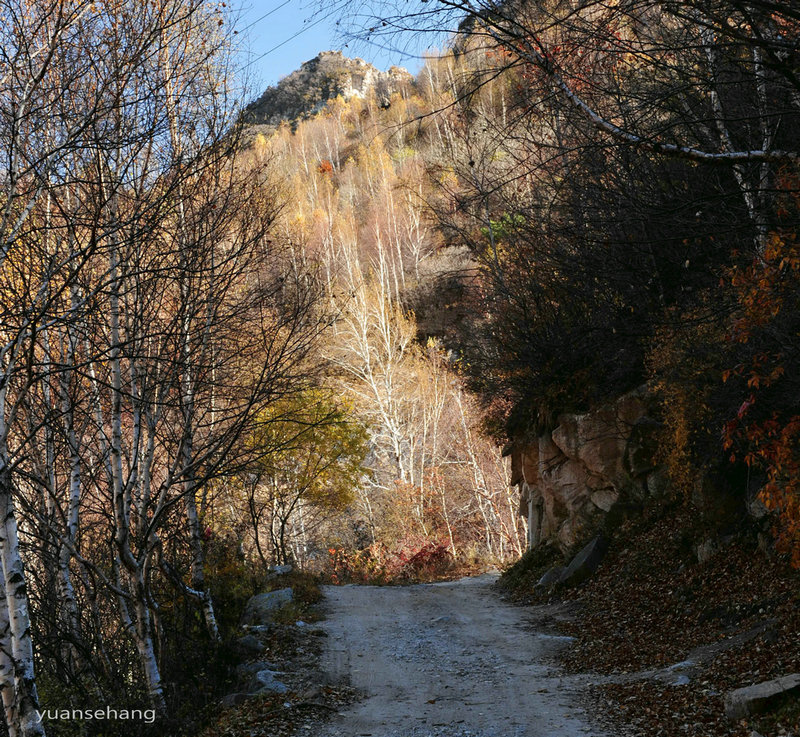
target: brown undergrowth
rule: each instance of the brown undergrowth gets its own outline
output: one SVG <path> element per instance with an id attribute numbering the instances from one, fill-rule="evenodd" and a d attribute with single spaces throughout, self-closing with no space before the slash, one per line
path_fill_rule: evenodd
<path id="1" fill-rule="evenodd" d="M 420 537 L 408 537 L 391 547 L 379 541 L 361 550 L 329 549 L 329 557 L 320 575 L 324 582 L 336 585 L 353 583 L 371 585 L 407 585 L 456 579 L 484 572 L 490 564 L 479 556 L 463 554 L 454 557 L 447 542 Z"/>
<path id="2" fill-rule="evenodd" d="M 596 687 L 593 694 L 599 713 L 618 714 L 616 727 L 628 725 L 644 737 L 671 735 L 748 737 L 754 729 L 766 737 L 799 733 L 800 709 L 792 705 L 767 717 L 731 724 L 724 717 L 723 698 L 727 691 L 800 671 L 800 575 L 783 559 L 763 553 L 751 535 L 742 533 L 723 539 L 717 552 L 709 560 L 698 564 L 692 542 L 696 533 L 696 513 L 682 506 L 622 528 L 614 537 L 608 555 L 592 579 L 577 589 L 555 593 L 554 597 L 572 600 L 582 613 L 576 619 L 561 623 L 562 630 L 576 639 L 564 656 L 564 667 L 573 672 L 594 672 L 613 676 L 616 682 Z M 698 662 L 688 683 L 675 686 L 650 677 L 633 677 L 641 671 L 669 667 L 688 659 Z M 513 588 L 514 597 L 538 604 L 552 597 L 534 593 L 530 582 L 543 567 L 531 566 L 530 574 L 522 578 L 527 584 Z"/>
<path id="3" fill-rule="evenodd" d="M 319 660 L 327 634 L 315 624 L 324 619 L 324 609 L 320 606 L 323 597 L 318 576 L 294 568 L 290 573 L 269 576 L 261 587 L 267 591 L 291 587 L 294 599 L 273 614 L 269 634 L 264 643 L 266 650 L 256 658 L 280 673 L 280 678 L 289 688 L 284 694 L 262 694 L 230 707 L 211 706 L 205 728 L 199 737 L 289 737 L 293 735 L 311 735 L 340 708 L 357 698 L 356 692 L 345 683 L 330 683 L 319 670 Z"/>

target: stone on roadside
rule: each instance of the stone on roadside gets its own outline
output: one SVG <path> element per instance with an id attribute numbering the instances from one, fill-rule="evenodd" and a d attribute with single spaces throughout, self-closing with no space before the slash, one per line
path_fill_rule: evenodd
<path id="1" fill-rule="evenodd" d="M 563 566 L 554 566 L 546 571 L 537 582 L 534 588 L 539 590 L 551 588 L 557 584 L 565 569 Z"/>
<path id="2" fill-rule="evenodd" d="M 221 703 L 223 707 L 228 708 L 238 706 L 246 702 L 251 696 L 251 694 L 239 693 L 232 693 L 227 695 L 222 699 Z"/>
<path id="3" fill-rule="evenodd" d="M 762 713 L 780 706 L 783 701 L 800 696 L 800 672 L 768 681 L 734 690 L 727 693 L 724 700 L 725 713 L 727 718 L 734 721 L 746 718 L 751 715 Z"/>
<path id="4" fill-rule="evenodd" d="M 268 693 L 283 694 L 288 692 L 288 687 L 277 678 L 277 673 L 268 669 L 264 669 L 255 674 L 254 679 L 254 684 L 257 688 L 256 693 Z"/>
<path id="5" fill-rule="evenodd" d="M 273 629 L 272 625 L 267 624 L 265 625 L 251 625 L 249 626 L 245 625 L 244 630 L 249 634 L 254 635 L 258 637 L 264 637 L 268 635 L 271 631 Z"/>
<path id="6" fill-rule="evenodd" d="M 267 692 L 278 693 L 285 693 L 286 686 L 277 678 L 284 673 L 274 669 L 273 664 L 264 661 L 260 661 L 237 667 L 237 688 L 238 692 L 254 694 Z"/>
<path id="7" fill-rule="evenodd" d="M 239 681 L 242 685 L 246 685 L 250 683 L 257 673 L 266 669 L 274 671 L 276 666 L 272 663 L 268 661 L 255 661 L 257 662 L 239 664 L 236 668 L 236 674 Z"/>
<path id="8" fill-rule="evenodd" d="M 599 566 L 608 548 L 608 543 L 603 535 L 598 535 L 577 553 L 558 579 L 558 585 L 568 587 L 578 585 L 590 577 Z"/>
<path id="9" fill-rule="evenodd" d="M 707 537 L 695 546 L 695 554 L 699 564 L 703 564 L 712 559 L 718 550 L 718 545 L 716 539 L 713 537 Z"/>
<path id="10" fill-rule="evenodd" d="M 293 571 L 293 566 L 290 564 L 286 564 L 284 565 L 278 565 L 272 566 L 268 569 L 270 577 L 274 577 L 282 575 L 287 575 Z"/>
<path id="11" fill-rule="evenodd" d="M 259 594 L 250 598 L 246 604 L 242 620 L 244 624 L 248 624 L 263 625 L 270 623 L 273 613 L 293 600 L 293 593 L 291 588 L 285 588 Z"/>
<path id="12" fill-rule="evenodd" d="M 234 648 L 242 657 L 247 658 L 259 655 L 264 651 L 265 647 L 263 643 L 255 636 L 251 634 L 248 634 L 238 638 L 234 642 Z"/>

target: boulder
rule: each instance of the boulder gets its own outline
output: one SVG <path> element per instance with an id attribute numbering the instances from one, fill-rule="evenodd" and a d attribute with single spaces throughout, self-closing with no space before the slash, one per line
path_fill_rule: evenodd
<path id="1" fill-rule="evenodd" d="M 248 699 L 252 698 L 252 694 L 240 693 L 233 693 L 225 695 L 221 702 L 222 706 L 226 708 L 231 708 L 245 703 Z"/>
<path id="2" fill-rule="evenodd" d="M 250 674 L 250 678 L 242 679 L 241 684 L 244 690 L 226 695 L 221 702 L 223 707 L 232 707 L 240 705 L 257 695 L 264 694 L 284 694 L 288 692 L 288 687 L 276 677 L 280 673 L 263 667 L 265 663 L 255 663 L 250 666 L 261 666 L 260 670 Z"/>
<path id="3" fill-rule="evenodd" d="M 642 503 L 648 494 L 646 484 L 654 472 L 653 453 L 658 422 L 647 416 L 647 388 L 642 387 L 613 401 L 582 414 L 565 413 L 558 416 L 555 429 L 536 438 L 517 437 L 503 451 L 511 457 L 511 483 L 520 487 L 519 513 L 536 529 L 529 537 L 530 546 L 553 540 L 565 553 L 596 532 L 604 529 L 604 519 L 621 504 Z"/>
<path id="4" fill-rule="evenodd" d="M 600 477 L 608 483 L 615 483 L 625 472 L 623 462 L 628 439 L 635 425 L 645 413 L 645 405 L 638 391 L 619 398 L 618 400 L 582 415 L 565 414 L 558 417 L 559 424 L 552 433 L 552 438 L 555 443 L 570 459 L 579 461 L 592 474 Z"/>
<path id="5" fill-rule="evenodd" d="M 613 529 L 620 514 L 634 512 L 650 498 L 661 498 L 669 495 L 670 485 L 664 469 L 656 464 L 660 423 L 647 413 L 652 403 L 648 387 L 644 386 L 581 414 L 565 412 L 556 418 L 555 427 L 535 438 L 528 435 L 516 436 L 503 450 L 503 454 L 511 456 L 511 484 L 519 486 L 519 514 L 529 522 L 529 546 L 534 547 L 545 542 L 555 542 L 565 554 L 593 535 Z"/>
<path id="6" fill-rule="evenodd" d="M 241 692 L 254 694 L 266 692 L 285 693 L 286 687 L 278 678 L 283 673 L 274 669 L 274 665 L 265 661 L 259 661 L 252 663 L 239 665 L 236 670 L 238 687 Z"/>
<path id="7" fill-rule="evenodd" d="M 238 638 L 234 641 L 234 647 L 237 653 L 246 658 L 254 657 L 261 654 L 265 648 L 264 644 L 254 635 L 249 634 Z"/>
<path id="8" fill-rule="evenodd" d="M 708 562 L 717 553 L 718 549 L 717 540 L 713 537 L 708 537 L 699 542 L 695 547 L 695 552 L 698 563 L 702 564 Z"/>
<path id="9" fill-rule="evenodd" d="M 275 665 L 267 661 L 257 661 L 250 663 L 244 663 L 237 665 L 235 672 L 239 683 L 246 686 L 251 683 L 255 675 L 259 672 L 265 670 L 275 671 Z"/>
<path id="10" fill-rule="evenodd" d="M 574 586 L 581 583 L 592 575 L 599 566 L 608 548 L 608 543 L 604 535 L 598 535 L 577 553 L 562 573 L 558 581 L 559 586 Z"/>
<path id="11" fill-rule="evenodd" d="M 595 479 L 590 479 L 590 474 L 582 464 L 566 456 L 548 436 L 541 436 L 539 440 L 539 486 L 546 505 L 552 510 L 553 520 L 557 525 L 573 512 L 582 509 L 590 493 L 590 489 L 596 486 Z"/>
<path id="12" fill-rule="evenodd" d="M 569 515 L 573 516 L 583 508 L 593 486 L 591 476 L 582 464 L 567 458 L 563 458 L 562 462 L 555 464 L 551 469 L 544 481 L 548 494 L 561 503 Z"/>
<path id="13" fill-rule="evenodd" d="M 539 526 L 536 543 L 546 540 L 558 540 L 566 549 L 573 543 L 570 529 L 562 529 L 565 522 L 574 516 L 570 509 L 580 506 L 580 497 L 586 495 L 582 484 L 583 478 L 576 479 L 572 473 L 573 469 L 564 467 L 568 459 L 555 444 L 549 435 L 544 435 L 535 440 L 536 450 L 530 453 L 531 460 L 535 457 L 537 461 L 537 471 L 536 498 L 541 500 L 541 510 L 538 522 Z"/>
<path id="14" fill-rule="evenodd" d="M 735 721 L 746 718 L 751 715 L 762 713 L 780 706 L 786 700 L 800 696 L 800 673 L 796 673 L 765 682 L 734 690 L 727 693 L 724 700 L 725 715 L 729 719 Z"/>
<path id="15" fill-rule="evenodd" d="M 272 566 L 268 569 L 270 577 L 275 577 L 288 574 L 292 572 L 293 568 L 292 564 L 287 564 L 283 565 L 278 565 Z"/>
<path id="16" fill-rule="evenodd" d="M 536 584 L 534 589 L 545 589 L 554 587 L 558 582 L 565 569 L 563 566 L 554 566 L 544 573 Z"/>
<path id="17" fill-rule="evenodd" d="M 255 693 L 268 693 L 283 694 L 288 691 L 288 687 L 277 678 L 278 673 L 268 669 L 264 669 L 255 674 L 253 684 L 256 688 Z"/>
<path id="18" fill-rule="evenodd" d="M 250 598 L 246 604 L 243 616 L 243 624 L 268 625 L 274 612 L 293 600 L 293 593 L 291 588 L 284 588 L 273 591 L 258 594 Z"/>

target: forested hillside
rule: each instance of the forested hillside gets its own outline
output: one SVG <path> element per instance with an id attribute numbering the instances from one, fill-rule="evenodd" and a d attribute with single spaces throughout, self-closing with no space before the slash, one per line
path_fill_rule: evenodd
<path id="1" fill-rule="evenodd" d="M 259 96 L 240 87 L 232 21 L 226 9 L 200 0 L 156 0 L 144 6 L 123 0 L 13 0 L 0 5 L 0 240 L 0 686 L 8 735 L 133 734 L 131 724 L 44 722 L 40 711 L 117 704 L 155 710 L 156 724 L 136 724 L 137 734 L 192 733 L 213 713 L 236 664 L 231 644 L 246 599 L 272 581 L 269 566 L 288 563 L 333 582 L 388 583 L 428 580 L 513 563 L 535 542 L 526 573 L 640 520 L 656 518 L 657 540 L 642 532 L 638 544 L 679 551 L 738 540 L 761 575 L 781 578 L 777 607 L 789 606 L 787 565 L 800 566 L 800 24 L 792 5 L 767 2 L 465 3 L 386 4 L 362 32 L 372 39 L 402 29 L 458 28 L 446 50 L 427 59 L 416 77 L 314 49 L 302 68 Z M 596 460 L 564 449 L 597 417 L 627 425 Z M 566 491 L 552 480 L 574 454 L 590 469 Z M 532 524 L 535 494 L 561 531 Z M 540 449 L 562 442 L 564 458 L 548 466 Z M 626 561 L 626 543 L 617 542 L 612 559 Z"/>
<path id="2" fill-rule="evenodd" d="M 337 397 L 340 409 L 367 435 L 363 477 L 350 483 L 346 518 L 336 518 L 322 500 L 297 493 L 305 487 L 284 478 L 273 478 L 259 503 L 284 516 L 271 524 L 288 525 L 293 547 L 276 554 L 305 562 L 331 546 L 343 548 L 337 565 L 350 566 L 349 553 L 366 548 L 374 576 L 397 562 L 383 559 L 382 546 L 389 546 L 388 555 L 440 555 L 508 558 L 520 554 L 525 545 L 498 445 L 482 436 L 475 398 L 463 390 L 454 358 L 434 335 L 422 332 L 412 308 L 434 290 L 441 269 L 461 266 L 445 245 L 424 203 L 431 191 L 425 163 L 426 140 L 405 128 L 406 119 L 432 109 L 431 102 L 410 88 L 384 99 L 376 87 L 365 97 L 338 98 L 309 120 L 281 126 L 270 138 L 257 137 L 250 155 L 272 167 L 286 204 L 271 235 L 290 249 L 298 262 L 312 268 L 322 291 L 318 309 L 330 323 L 316 354 L 321 390 Z M 276 499 L 273 491 L 279 489 L 289 497 Z"/>

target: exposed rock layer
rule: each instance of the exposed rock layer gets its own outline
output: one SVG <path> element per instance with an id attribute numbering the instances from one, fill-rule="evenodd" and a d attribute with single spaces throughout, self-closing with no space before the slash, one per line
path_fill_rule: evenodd
<path id="1" fill-rule="evenodd" d="M 620 504 L 642 503 L 647 497 L 664 491 L 663 473 L 654 463 L 655 435 L 659 423 L 648 415 L 648 397 L 645 389 L 641 388 L 585 414 L 562 414 L 552 432 L 533 439 L 519 439 L 510 446 L 512 476 L 511 483 L 520 486 L 520 514 L 528 518 L 531 547 L 545 541 L 554 541 L 565 553 L 587 539 L 601 527 L 607 516 Z"/>
<path id="2" fill-rule="evenodd" d="M 314 58 L 302 64 L 300 68 L 285 77 L 275 86 L 269 88 L 253 103 L 248 107 L 245 114 L 247 122 L 252 125 L 276 126 L 282 121 L 295 121 L 311 115 L 320 110 L 325 102 L 340 95 L 346 99 L 357 97 L 365 98 L 374 92 L 381 104 L 388 106 L 390 97 L 394 93 L 402 90 L 413 82 L 411 74 L 403 68 L 392 67 L 384 73 L 360 58 L 348 58 L 338 51 L 324 51 Z"/>

